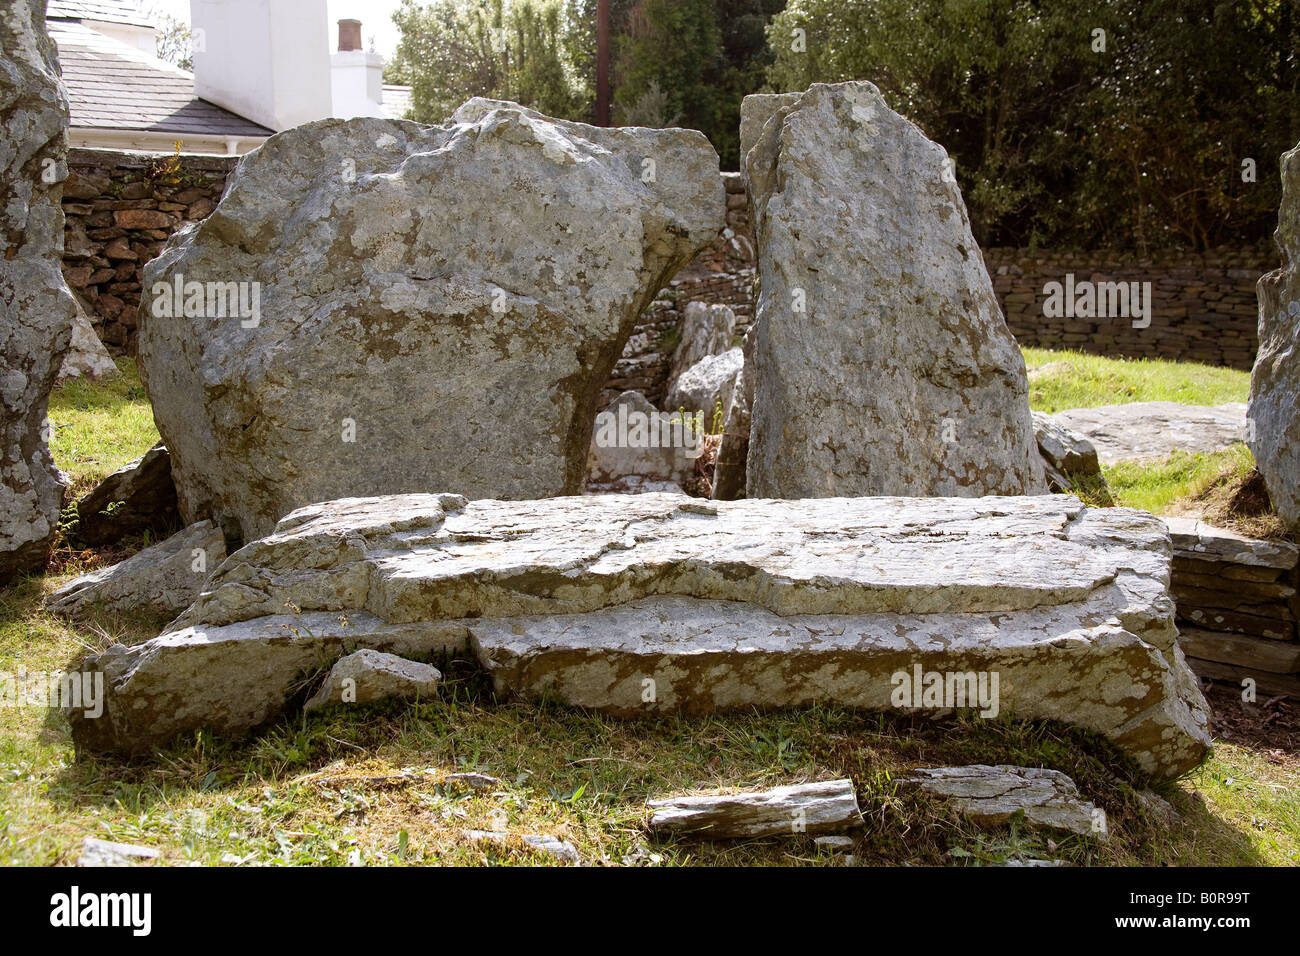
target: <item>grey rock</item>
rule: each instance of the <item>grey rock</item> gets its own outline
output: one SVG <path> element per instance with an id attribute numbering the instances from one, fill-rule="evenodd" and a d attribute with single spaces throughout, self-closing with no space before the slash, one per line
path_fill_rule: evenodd
<path id="1" fill-rule="evenodd" d="M 1034 411 L 1033 418 L 1036 441 L 1053 491 L 1068 492 L 1072 489 L 1070 478 L 1097 478 L 1101 476 L 1101 468 L 1096 448 L 1086 437 L 1070 430 L 1045 413 Z"/>
<path id="2" fill-rule="evenodd" d="M 1175 557 L 1285 570 L 1295 569 L 1300 558 L 1300 548 L 1291 542 L 1274 540 L 1254 539 L 1226 529 L 1215 527 L 1195 518 L 1174 516 L 1162 518 L 1168 528 Z"/>
<path id="3" fill-rule="evenodd" d="M 120 563 L 78 577 L 48 595 L 47 604 L 54 613 L 76 619 L 96 609 L 132 612 L 146 610 L 173 616 L 188 607 L 199 594 L 205 581 L 226 556 L 225 541 L 220 531 L 209 520 L 191 525 L 160 543 L 146 548 Z"/>
<path id="4" fill-rule="evenodd" d="M 241 160 L 216 211 L 201 223 L 177 232 L 145 271 L 139 335 L 139 362 L 160 432 L 171 454 L 183 518 L 212 518 L 245 542 L 270 532 L 279 517 L 307 503 L 343 496 L 449 489 L 475 497 L 528 498 L 581 493 L 598 395 L 644 307 L 678 267 L 716 236 L 724 223 L 725 197 L 715 152 L 700 132 L 677 129 L 604 129 L 549 118 L 510 103 L 473 99 L 441 127 L 378 119 L 324 120 L 286 131 Z M 155 316 L 153 290 L 181 278 L 188 282 L 259 282 L 259 320 L 207 315 L 179 320 Z"/>
<path id="5" fill-rule="evenodd" d="M 99 339 L 90 323 L 80 302 L 78 300 L 73 321 L 69 346 L 57 376 L 58 383 L 75 379 L 98 380 L 118 375 L 118 369 L 107 349 Z"/>
<path id="6" fill-rule="evenodd" d="M 692 300 L 686 304 L 682 321 L 682 334 L 673 356 L 665 391 L 670 393 L 681 375 L 707 357 L 721 354 L 731 349 L 735 337 L 736 317 L 731 307 L 724 304 L 711 304 Z"/>
<path id="7" fill-rule="evenodd" d="M 816 84 L 772 113 L 744 160 L 757 240 L 759 285 L 754 328 L 754 393 L 747 479 L 747 497 L 797 498 L 842 495 L 980 496 L 990 494 L 1041 494 L 1047 487 L 1035 444 L 1024 361 L 1002 314 L 944 150 L 887 105 L 871 83 Z"/>
<path id="8" fill-rule="evenodd" d="M 157 444 L 142 457 L 129 463 L 110 475 L 76 503 L 77 520 L 74 536 L 78 541 L 91 546 L 101 546 L 115 543 L 126 536 L 146 531 L 164 531 L 181 523 L 177 507 L 177 495 L 171 472 L 170 455 L 163 445 Z"/>
<path id="9" fill-rule="evenodd" d="M 70 340 L 76 303 L 60 269 L 64 221 L 60 197 L 68 172 L 66 161 L 68 100 L 60 80 L 55 47 L 45 30 L 43 0 L 11 0 L 0 20 L 0 189 L 0 241 L 3 245 L 0 273 L 0 445 L 0 585 L 16 573 L 43 569 L 55 535 L 67 483 L 50 456 L 46 421 L 49 395 Z"/>
<path id="10" fill-rule="evenodd" d="M 76 864 L 81 867 L 125 867 L 138 865 L 142 862 L 159 858 L 161 854 L 157 849 L 90 837 L 86 837 L 83 842 L 82 851 Z"/>
<path id="11" fill-rule="evenodd" d="M 1293 530 L 1300 530 L 1300 356 L 1297 351 L 1300 340 L 1300 144 L 1280 157 L 1282 195 L 1275 241 L 1284 259 L 1281 268 L 1262 277 L 1256 286 L 1259 309 L 1258 334 L 1259 348 L 1251 376 L 1249 415 L 1253 427 L 1249 443 L 1277 514 Z"/>
<path id="12" fill-rule="evenodd" d="M 655 831 L 684 833 L 712 839 L 745 838 L 834 833 L 862 825 L 861 815 L 851 779 L 836 780 L 778 787 L 758 792 L 734 793 L 712 793 L 653 800 L 647 803 L 650 812 L 649 827 Z"/>
<path id="13" fill-rule="evenodd" d="M 435 667 L 383 652 L 364 648 L 337 660 L 320 689 L 305 705 L 303 710 L 310 711 L 337 704 L 367 704 L 389 699 L 410 700 L 426 699 L 435 694 L 442 675 Z"/>
<path id="14" fill-rule="evenodd" d="M 680 483 L 693 474 L 701 448 L 702 435 L 694 428 L 686 428 L 682 416 L 676 416 L 676 425 L 670 413 L 658 411 L 640 392 L 629 391 L 623 393 L 596 417 L 588 458 L 588 487 L 606 491 L 620 484 L 630 491 L 627 478 L 642 479 L 633 484 L 667 486 L 680 490 Z"/>
<path id="15" fill-rule="evenodd" d="M 461 772 L 447 775 L 442 782 L 446 784 L 461 784 L 472 789 L 486 789 L 504 786 L 503 780 L 493 776 L 476 772 Z"/>
<path id="16" fill-rule="evenodd" d="M 781 94 L 753 94 L 743 98 L 741 106 L 741 120 L 739 134 L 739 151 L 742 175 L 745 168 L 747 154 L 759 139 L 768 120 L 781 109 L 794 106 L 802 96 L 803 92 L 792 92 Z"/>
<path id="17" fill-rule="evenodd" d="M 507 849 L 515 839 L 533 849 L 570 864 L 581 864 L 581 858 L 576 846 L 553 835 L 541 834 L 524 834 L 514 835 L 504 831 L 469 830 L 465 832 L 467 838 L 474 842 L 490 842 Z"/>
<path id="18" fill-rule="evenodd" d="M 724 414 L 730 406 L 736 385 L 743 366 L 743 351 L 737 346 L 721 354 L 707 356 L 683 372 L 666 396 L 664 407 L 668 410 L 684 409 L 688 416 L 703 412 L 703 427 L 707 430 L 713 428 L 714 418 L 720 411 Z"/>
<path id="19" fill-rule="evenodd" d="M 747 459 L 751 421 L 750 411 L 753 399 L 753 374 L 746 374 L 746 369 L 753 366 L 753 338 L 752 329 L 746 333 L 742 346 L 743 363 L 732 392 L 732 400 L 726 414 L 714 468 L 712 497 L 719 500 L 734 500 L 745 496 Z"/>
<path id="20" fill-rule="evenodd" d="M 919 769 L 902 781 L 937 796 L 949 799 L 959 812 L 981 825 L 1000 825 L 1009 821 L 1012 815 L 1022 811 L 1027 824 L 1103 839 L 1108 835 L 1105 812 L 1090 802 L 1082 799 L 1074 782 L 1068 775 L 1052 770 L 1004 765 L 972 765 L 968 766 Z"/>
<path id="21" fill-rule="evenodd" d="M 1162 458 L 1176 451 L 1192 453 L 1221 451 L 1243 440 L 1246 434 L 1246 406 L 1242 403 L 1229 403 L 1218 406 L 1192 406 L 1169 402 L 1138 402 L 1083 409 L 1063 410 L 1050 416 L 1054 423 L 1083 436 L 1093 444 L 1102 465 Z"/>
<path id="22" fill-rule="evenodd" d="M 927 671 L 1000 673 L 1000 706 L 1024 718 L 1058 720 L 1107 735 L 1155 777 L 1173 777 L 1199 764 L 1208 746 L 1206 704 L 1178 648 L 1168 585 L 1170 554 L 1167 531 L 1157 518 L 1128 508 L 1088 509 L 1071 496 L 957 499 L 875 498 L 718 502 L 665 494 L 570 497 L 531 502 L 474 501 L 447 494 L 344 500 L 311 505 L 283 518 L 275 533 L 232 554 L 166 634 L 128 650 L 87 659 L 82 669 L 105 674 L 104 717 L 70 716 L 79 748 L 136 752 L 204 725 L 220 733 L 242 733 L 286 712 L 304 673 L 323 671 L 344 654 L 365 646 L 408 657 L 470 651 L 489 672 L 500 694 L 547 695 L 576 705 L 628 716 L 806 706 L 818 702 L 862 709 L 897 708 L 894 676 L 917 665 Z"/>

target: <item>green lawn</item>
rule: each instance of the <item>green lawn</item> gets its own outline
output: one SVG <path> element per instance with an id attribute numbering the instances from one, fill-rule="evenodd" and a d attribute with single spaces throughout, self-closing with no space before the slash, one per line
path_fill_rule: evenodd
<path id="1" fill-rule="evenodd" d="M 574 843 L 586 861 L 670 865 L 840 865 L 846 860 L 804 837 L 712 843 L 652 837 L 644 827 L 646 798 L 715 787 L 747 788 L 845 776 L 854 780 L 867 823 L 852 854 L 862 864 L 979 865 L 1032 856 L 1090 865 L 1300 865 L 1300 764 L 1224 743 L 1199 771 L 1161 790 L 1183 819 L 1172 828 L 1152 815 L 1136 797 L 1146 781 L 1106 741 L 1061 725 L 971 718 L 935 722 L 903 715 L 861 714 L 821 708 L 774 714 L 627 721 L 553 705 L 496 703 L 482 678 L 453 663 L 437 698 L 420 704 L 328 713 L 283 722 L 257 738 L 240 742 L 198 735 L 133 765 L 106 759 L 75 760 L 62 720 L 37 707 L 0 708 L 0 864 L 72 863 L 86 834 L 156 847 L 170 864 L 549 864 L 556 861 L 518 845 L 496 848 L 466 841 L 469 828 L 555 834 Z M 1108 814 L 1111 839 L 1106 843 L 1010 828 L 979 830 L 940 805 L 897 786 L 898 775 L 913 766 L 1004 761 L 1062 770 Z M 76 630 L 44 613 L 38 601 L 51 582 L 31 579 L 0 594 L 0 669 L 58 670 L 88 650 L 116 640 L 132 643 L 154 634 L 160 621 L 102 618 Z M 446 774 L 471 770 L 498 777 L 501 783 L 480 791 L 444 782 Z"/>
<path id="2" fill-rule="evenodd" d="M 496 703 L 480 677 L 453 663 L 438 698 L 412 707 L 385 707 L 286 721 L 253 741 L 219 741 L 200 734 L 140 764 L 74 757 L 64 722 L 41 707 L 0 708 L 0 863 L 70 864 L 86 834 L 158 847 L 166 863 L 288 864 L 555 863 L 518 843 L 502 848 L 471 844 L 462 835 L 471 828 L 560 835 L 576 844 L 585 860 L 657 865 L 742 864 L 840 865 L 847 859 L 804 838 L 713 844 L 651 838 L 643 825 L 646 798 L 718 786 L 746 788 L 841 776 L 853 778 L 868 822 L 852 852 L 857 862 L 980 865 L 1021 857 L 1052 857 L 1083 864 L 1160 865 L 1300 865 L 1300 760 L 1222 742 L 1202 769 L 1162 790 L 1182 817 L 1176 826 L 1156 820 L 1135 795 L 1146 783 L 1106 742 L 1055 724 L 955 719 L 936 724 L 899 715 L 856 714 L 822 708 L 779 714 L 624 722 L 562 707 Z M 911 766 L 973 761 L 1022 763 L 1065 770 L 1110 815 L 1111 841 L 1048 837 L 1018 828 L 981 831 L 895 784 L 898 774 Z M 158 440 L 133 364 L 124 361 L 121 378 L 104 385 L 73 384 L 58 391 L 51 402 L 55 458 L 83 490 Z M 147 639 L 166 623 L 160 619 L 103 614 L 75 627 L 46 614 L 40 602 L 65 577 L 29 578 L 0 592 L 0 670 L 58 671 L 95 648 Z M 1086 369 L 1085 382 L 1036 385 L 1035 408 L 1184 396 L 1197 404 L 1243 399 L 1244 375 L 1196 366 L 1127 362 L 1027 350 L 1030 367 L 1061 360 Z M 1160 508 L 1224 464 L 1245 467 L 1249 453 L 1232 452 L 1107 471 L 1121 501 Z M 445 775 L 466 769 L 492 774 L 501 784 L 478 791 L 443 782 Z"/>
<path id="3" fill-rule="evenodd" d="M 51 426 L 51 450 L 57 464 L 73 480 L 68 499 L 73 500 L 88 491 L 101 479 L 141 455 L 159 440 L 152 413 L 132 358 L 117 359 L 120 376 L 101 382 L 72 381 L 52 392 L 48 416 Z"/>
<path id="4" fill-rule="evenodd" d="M 1030 404 L 1033 409 L 1050 413 L 1066 409 L 1150 401 L 1169 401 L 1192 405 L 1215 405 L 1231 402 L 1245 402 L 1249 394 L 1249 373 L 1193 363 L 1182 363 L 1160 360 L 1111 358 L 1074 352 L 1024 348 L 1023 352 L 1030 374 Z"/>

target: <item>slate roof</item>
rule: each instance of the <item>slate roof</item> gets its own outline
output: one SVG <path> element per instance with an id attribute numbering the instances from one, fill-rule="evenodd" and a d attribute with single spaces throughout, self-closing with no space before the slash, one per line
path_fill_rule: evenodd
<path id="1" fill-rule="evenodd" d="M 140 26 L 152 26 L 151 20 L 133 0 L 47 0 L 46 19 L 57 18 L 98 21 Z"/>
<path id="2" fill-rule="evenodd" d="M 72 20 L 47 19 L 47 29 L 58 48 L 59 60 L 71 107 L 71 126 L 80 128 L 134 130 L 174 133 L 181 139 L 185 134 L 236 137 L 267 137 L 273 131 L 195 96 L 193 75 Z M 49 7 L 115 7 L 119 5 L 96 0 L 81 2 L 49 3 Z"/>

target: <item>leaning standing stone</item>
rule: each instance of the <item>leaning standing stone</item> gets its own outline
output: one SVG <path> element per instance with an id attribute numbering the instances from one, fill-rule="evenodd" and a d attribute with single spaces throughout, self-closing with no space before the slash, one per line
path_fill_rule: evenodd
<path id="1" fill-rule="evenodd" d="M 1283 267 L 1261 278 L 1257 287 L 1259 306 L 1259 350 L 1252 373 L 1248 421 L 1249 443 L 1277 514 L 1290 528 L 1300 530 L 1300 355 L 1296 355 L 1300 347 L 1300 145 L 1281 156 L 1283 191 L 1275 240 L 1283 255 Z"/>
<path id="2" fill-rule="evenodd" d="M 0 267 L 0 398 L 4 403 L 0 429 L 0 583 L 17 572 L 43 569 L 53 540 L 65 490 L 64 480 L 50 456 L 46 420 L 48 399 L 70 339 L 76 304 L 59 268 L 63 244 L 62 182 L 67 178 L 66 154 L 67 98 L 60 80 L 55 48 L 44 29 L 44 0 L 9 2 L 0 21 L 0 196 L 0 241 L 3 263 Z"/>
<path id="3" fill-rule="evenodd" d="M 478 498 L 519 499 L 580 494 L 598 396 L 639 314 L 666 280 L 724 226 L 725 196 L 716 153 L 701 133 L 678 129 L 604 129 L 548 118 L 512 103 L 473 99 L 441 127 L 378 119 L 322 120 L 279 134 L 241 161 L 218 208 L 203 223 L 176 233 L 145 272 L 139 335 L 139 360 L 160 431 L 171 454 L 181 513 L 188 522 L 212 516 L 232 538 L 257 539 L 294 507 L 341 496 L 448 490 Z"/>
<path id="4" fill-rule="evenodd" d="M 745 172 L 755 218 L 759 281 L 755 327 L 752 424 L 748 460 L 747 496 L 794 498 L 852 495 L 964 496 L 1037 494 L 1046 491 L 1029 409 L 1025 365 L 999 307 L 945 151 L 889 106 L 870 82 L 815 85 L 797 99 L 764 97 L 747 110 L 746 146 L 763 114 L 771 112 L 745 156 Z"/>

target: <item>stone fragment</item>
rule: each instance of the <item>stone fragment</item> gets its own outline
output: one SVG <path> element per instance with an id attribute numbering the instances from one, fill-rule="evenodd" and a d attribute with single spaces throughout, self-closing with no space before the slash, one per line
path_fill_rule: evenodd
<path id="1" fill-rule="evenodd" d="M 157 849 L 90 837 L 86 837 L 83 841 L 81 854 L 76 863 L 81 867 L 125 867 L 138 865 L 142 862 L 159 858 L 161 854 Z"/>
<path id="2" fill-rule="evenodd" d="M 1257 356 L 1252 370 L 1249 409 L 1251 425 L 1250 447 L 1276 513 L 1291 530 L 1300 530 L 1300 345 L 1300 144 L 1280 157 L 1282 193 L 1275 241 L 1282 255 L 1282 267 L 1260 278 L 1256 288 L 1259 307 Z"/>
<path id="3" fill-rule="evenodd" d="M 53 612 L 71 618 L 79 618 L 94 609 L 134 612 L 146 610 L 172 616 L 188 607 L 199 594 L 205 581 L 226 555 L 224 537 L 209 520 L 191 525 L 162 542 L 144 549 L 122 562 L 75 578 L 49 595 L 46 603 Z"/>
<path id="4" fill-rule="evenodd" d="M 703 426 L 707 431 L 713 427 L 715 416 L 724 416 L 731 403 L 736 384 L 743 367 L 742 348 L 735 347 L 719 355 L 707 356 L 683 372 L 667 395 L 664 404 L 665 409 L 672 411 L 684 410 L 688 416 L 703 412 Z"/>
<path id="5" fill-rule="evenodd" d="M 62 185 L 68 174 L 66 161 L 68 100 L 60 79 L 55 46 L 44 29 L 45 0 L 11 0 L 0 24 L 0 250 L 0 405 L 0 585 L 17 573 L 40 570 L 45 566 L 56 531 L 67 483 L 49 455 L 48 398 L 71 337 L 76 304 L 61 270 L 64 218 L 61 206 Z"/>
<path id="6" fill-rule="evenodd" d="M 1164 517 L 1163 521 L 1169 529 L 1174 555 L 1180 558 L 1194 558 L 1204 561 L 1229 562 L 1240 565 L 1288 570 L 1296 568 L 1300 553 L 1300 548 L 1290 542 L 1250 538 L 1229 530 L 1215 527 L 1195 518 L 1181 517 Z"/>
<path id="7" fill-rule="evenodd" d="M 674 797 L 649 801 L 649 827 L 655 831 L 681 833 L 712 839 L 745 838 L 838 833 L 862 824 L 852 780 L 841 779 L 814 783 L 775 787 L 767 791 L 736 793 L 714 793 Z"/>
<path id="8" fill-rule="evenodd" d="M 716 153 L 700 132 L 677 129 L 603 129 L 549 118 L 511 103 L 473 98 L 442 127 L 371 118 L 316 121 L 287 131 L 241 160 L 217 209 L 202 223 L 181 228 L 145 269 L 139 326 L 139 363 L 172 464 L 184 519 L 212 518 L 234 539 L 253 540 L 272 531 L 278 518 L 301 505 L 342 496 L 449 489 L 475 497 L 522 499 L 581 493 L 598 395 L 644 307 L 673 273 L 718 234 L 725 221 L 725 196 Z M 177 317 L 192 282 L 214 298 Z M 227 283 L 242 296 L 240 309 L 218 308 Z M 658 174 L 642 177 L 651 160 Z"/>
<path id="9" fill-rule="evenodd" d="M 1122 508 L 1088 509 L 1071 496 L 964 499 L 874 498 L 717 502 L 665 494 L 569 497 L 530 502 L 468 501 L 455 495 L 411 495 L 318 503 L 285 517 L 275 532 L 228 557 L 190 608 L 160 637 L 125 651 L 89 658 L 82 669 L 105 674 L 105 713 L 97 720 L 71 715 L 74 738 L 84 749 L 139 751 L 205 725 L 220 733 L 242 733 L 291 710 L 304 674 L 321 673 L 343 654 L 365 646 L 411 658 L 469 651 L 488 670 L 500 694 L 539 695 L 625 717 L 795 707 L 819 703 L 863 709 L 920 708 L 923 715 L 952 709 L 899 698 L 897 677 L 915 671 L 1000 676 L 996 705 L 1022 718 L 1057 720 L 1105 734 L 1154 776 L 1167 779 L 1198 765 L 1208 746 L 1205 703 L 1178 647 L 1168 589 L 1169 543 L 1163 524 L 1149 514 Z"/>
<path id="10" fill-rule="evenodd" d="M 57 376 L 59 383 L 72 379 L 98 380 L 118 375 L 117 367 L 107 350 L 94 331 L 79 301 L 73 319 L 70 342 Z"/>
<path id="11" fill-rule="evenodd" d="M 1105 811 L 1082 799 L 1074 782 L 1068 775 L 1053 770 L 1005 765 L 972 765 L 957 767 L 921 768 L 901 780 L 933 795 L 949 799 L 958 811 L 980 825 L 995 826 L 1007 823 L 1013 815 L 1022 811 L 1027 824 L 1103 839 L 1108 835 Z"/>
<path id="12" fill-rule="evenodd" d="M 388 699 L 412 700 L 427 699 L 435 694 L 442 675 L 436 668 L 391 654 L 364 648 L 337 660 L 320 689 L 305 705 L 303 710 L 310 711 L 337 704 L 367 704 Z"/>
<path id="13" fill-rule="evenodd" d="M 519 841 L 528 847 L 553 857 L 565 863 L 580 864 L 581 860 L 578 850 L 574 845 L 553 835 L 541 834 L 513 834 L 503 831 L 468 830 L 465 836 L 473 842 L 487 842 L 496 844 L 504 848 L 510 848 L 514 841 Z"/>
<path id="14" fill-rule="evenodd" d="M 1097 450 L 1087 438 L 1063 426 L 1046 413 L 1032 412 L 1038 450 L 1043 459 L 1049 483 L 1054 491 L 1068 493 L 1072 487 L 1070 478 L 1096 479 L 1102 476 Z"/>
<path id="15" fill-rule="evenodd" d="M 1218 406 L 1192 406 L 1169 402 L 1136 402 L 1091 408 L 1063 410 L 1050 416 L 1055 423 L 1081 435 L 1093 444 L 1101 464 L 1108 466 L 1123 462 L 1163 458 L 1177 451 L 1192 453 L 1224 450 L 1243 440 L 1246 434 L 1246 406 L 1242 403 L 1229 403 Z"/>
<path id="16" fill-rule="evenodd" d="M 747 459 L 751 421 L 750 414 L 753 398 L 753 374 L 746 374 L 745 368 L 752 366 L 752 328 L 745 336 L 742 348 L 744 360 L 733 389 L 731 406 L 727 409 L 715 464 L 712 497 L 719 500 L 734 500 L 744 496 L 746 485 Z"/>
<path id="17" fill-rule="evenodd" d="M 735 336 L 736 315 L 729 305 L 691 301 L 686 304 L 682 321 L 682 334 L 673 356 L 666 385 L 666 392 L 671 392 L 675 384 L 682 374 L 705 358 L 725 353 L 732 347 Z"/>
<path id="18" fill-rule="evenodd" d="M 74 534 L 77 540 L 91 546 L 101 546 L 115 543 L 128 535 L 149 531 L 161 531 L 180 525 L 175 486 L 172 480 L 170 457 L 164 445 L 158 443 L 141 457 L 129 463 L 110 475 L 76 503 L 77 522 Z"/>

